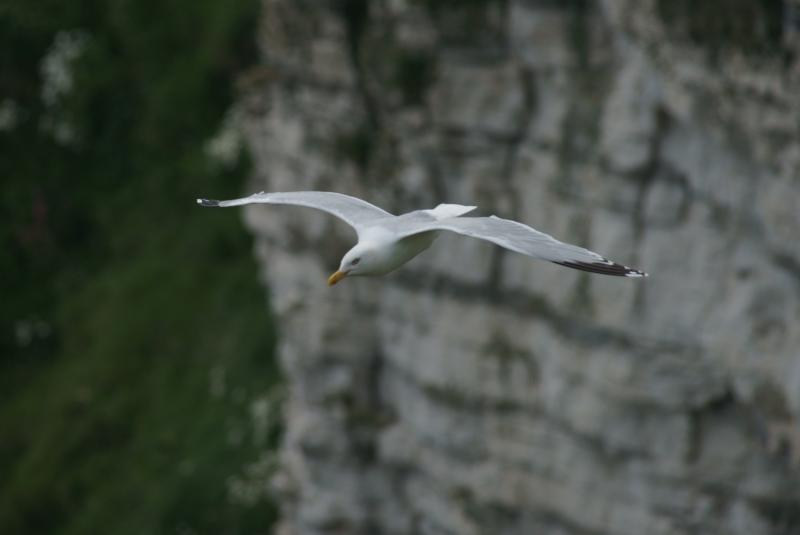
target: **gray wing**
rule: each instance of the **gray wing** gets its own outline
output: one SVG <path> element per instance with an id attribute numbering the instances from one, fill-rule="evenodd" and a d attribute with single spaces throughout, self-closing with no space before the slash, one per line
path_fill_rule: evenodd
<path id="1" fill-rule="evenodd" d="M 611 261 L 596 253 L 581 247 L 564 243 L 548 235 L 516 221 L 492 216 L 488 217 L 459 217 L 446 219 L 439 221 L 425 221 L 420 218 L 398 219 L 386 223 L 387 227 L 391 226 L 393 232 L 402 237 L 433 230 L 445 230 L 491 242 L 510 250 L 529 256 L 576 269 L 608 275 L 632 277 L 641 277 L 648 276 L 645 272 L 629 268 Z"/>
<path id="2" fill-rule="evenodd" d="M 196 199 L 199 205 L 209 207 L 227 207 L 244 205 L 256 203 L 296 205 L 319 209 L 338 217 L 353 227 L 357 232 L 366 225 L 379 219 L 394 216 L 384 210 L 360 199 L 339 193 L 318 191 L 303 191 L 301 192 L 258 193 L 242 198 L 222 201 L 203 199 Z"/>

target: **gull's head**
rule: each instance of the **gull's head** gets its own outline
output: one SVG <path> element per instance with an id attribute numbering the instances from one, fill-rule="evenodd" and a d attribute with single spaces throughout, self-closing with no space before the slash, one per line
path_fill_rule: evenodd
<path id="1" fill-rule="evenodd" d="M 372 248 L 362 244 L 358 244 L 346 253 L 342 259 L 338 270 L 331 275 L 328 280 L 328 285 L 331 286 L 348 276 L 368 275 L 374 260 L 374 256 Z"/>

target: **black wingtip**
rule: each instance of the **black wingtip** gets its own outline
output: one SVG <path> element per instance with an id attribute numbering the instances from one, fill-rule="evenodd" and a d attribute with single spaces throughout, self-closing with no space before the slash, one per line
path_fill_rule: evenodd
<path id="1" fill-rule="evenodd" d="M 608 261 L 602 262 L 572 262 L 566 261 L 564 262 L 553 262 L 560 265 L 583 271 L 612 276 L 620 276 L 634 278 L 640 278 L 649 276 L 646 272 L 627 267 L 623 265 Z"/>
<path id="2" fill-rule="evenodd" d="M 201 206 L 208 207 L 219 207 L 220 205 L 220 201 L 216 200 L 204 199 L 197 199 L 197 203 Z"/>

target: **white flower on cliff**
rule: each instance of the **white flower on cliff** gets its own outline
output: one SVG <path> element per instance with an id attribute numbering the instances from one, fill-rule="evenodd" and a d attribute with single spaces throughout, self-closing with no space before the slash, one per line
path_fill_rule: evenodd
<path id="1" fill-rule="evenodd" d="M 238 108 L 234 107 L 229 110 L 225 115 L 222 121 L 221 126 L 217 133 L 206 143 L 205 150 L 206 154 L 223 166 L 229 168 L 234 166 L 238 160 L 243 144 L 243 138 L 241 130 L 241 114 Z"/>
<path id="2" fill-rule="evenodd" d="M 19 122 L 20 114 L 19 105 L 11 99 L 6 98 L 0 105 L 0 132 L 9 132 L 13 130 Z"/>
<path id="3" fill-rule="evenodd" d="M 63 97 L 72 91 L 74 83 L 72 68 L 73 62 L 79 58 L 85 49 L 88 39 L 88 34 L 81 30 L 59 31 L 55 37 L 53 43 L 42 60 L 40 68 L 43 82 L 41 93 L 42 99 L 46 106 L 51 107 L 57 104 Z"/>
<path id="4" fill-rule="evenodd" d="M 42 80 L 41 97 L 46 109 L 45 115 L 41 120 L 41 129 L 49 133 L 61 144 L 68 145 L 75 141 L 75 129 L 62 114 L 61 105 L 66 97 L 74 90 L 74 83 L 73 66 L 86 49 L 89 37 L 85 31 L 79 30 L 71 30 L 57 32 L 52 44 L 41 61 L 40 68 Z"/>

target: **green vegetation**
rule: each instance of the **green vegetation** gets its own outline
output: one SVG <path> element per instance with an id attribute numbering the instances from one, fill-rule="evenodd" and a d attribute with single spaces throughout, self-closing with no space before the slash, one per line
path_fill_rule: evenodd
<path id="1" fill-rule="evenodd" d="M 0 167 L 2 178 L 0 241 L 0 389 L 0 533 L 130 534 L 153 533 L 267 533 L 275 512 L 266 499 L 238 499 L 230 490 L 232 478 L 247 478 L 248 469 L 277 441 L 276 423 L 254 424 L 253 410 L 259 399 L 272 399 L 279 378 L 273 356 L 274 337 L 247 236 L 237 211 L 200 210 L 193 201 L 199 195 L 226 197 L 241 193 L 248 165 L 244 155 L 227 168 L 208 157 L 204 148 L 217 131 L 232 100 L 232 79 L 254 59 L 255 0 L 130 0 L 62 2 L 51 0 L 7 0 L 0 9 Z M 42 61 L 53 56 L 54 42 L 66 58 L 72 83 L 56 83 Z"/>
<path id="2" fill-rule="evenodd" d="M 412 1 L 423 6 L 432 12 L 438 13 L 457 8 L 481 8 L 495 4 L 504 6 L 507 4 L 507 0 L 414 0 Z"/>
<path id="3" fill-rule="evenodd" d="M 371 160 L 375 149 L 375 136 L 378 134 L 365 122 L 357 125 L 354 130 L 340 134 L 333 142 L 334 155 L 341 161 L 350 161 L 354 163 L 362 174 L 367 172 Z"/>
<path id="4" fill-rule="evenodd" d="M 427 91 L 434 81 L 435 69 L 435 59 L 432 54 L 420 51 L 398 50 L 396 54 L 395 64 L 394 83 L 402 92 L 404 104 L 408 106 L 420 106 L 424 104 Z"/>

